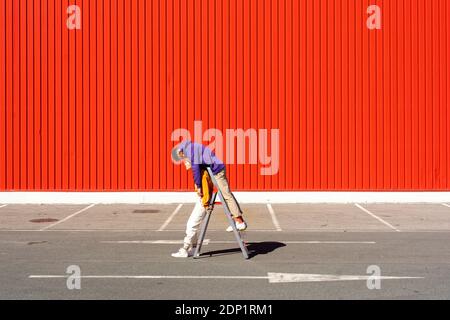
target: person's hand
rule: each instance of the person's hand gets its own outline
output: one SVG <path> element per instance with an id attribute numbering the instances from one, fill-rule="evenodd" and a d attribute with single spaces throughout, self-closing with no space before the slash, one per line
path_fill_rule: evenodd
<path id="1" fill-rule="evenodd" d="M 191 164 L 189 160 L 188 159 L 184 159 L 184 161 L 183 161 L 186 168 L 186 170 L 190 170 L 191 168 Z"/>
<path id="2" fill-rule="evenodd" d="M 197 192 L 197 194 L 201 199 L 203 197 L 203 193 L 201 189 L 202 188 L 196 188 Z"/>

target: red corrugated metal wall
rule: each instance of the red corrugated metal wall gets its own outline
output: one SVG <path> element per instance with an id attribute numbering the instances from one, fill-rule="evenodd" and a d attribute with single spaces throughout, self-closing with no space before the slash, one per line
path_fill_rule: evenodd
<path id="1" fill-rule="evenodd" d="M 261 165 L 229 165 L 228 169 L 232 187 L 242 190 L 450 190 L 450 60 L 450 0 L 244 0 L 3 0 L 0 7 L 0 190 L 191 190 L 191 181 L 182 167 L 172 165 L 168 153 L 173 144 L 169 136 L 175 128 L 186 128 L 193 132 L 194 120 L 203 120 L 203 128 L 280 129 L 280 166 L 278 174 L 266 177 L 260 174 Z M 382 12 L 382 30 L 369 30 L 366 26 L 368 5 L 380 5 Z M 69 30 L 66 26 L 68 5 L 78 5 L 81 10 L 81 30 Z"/>

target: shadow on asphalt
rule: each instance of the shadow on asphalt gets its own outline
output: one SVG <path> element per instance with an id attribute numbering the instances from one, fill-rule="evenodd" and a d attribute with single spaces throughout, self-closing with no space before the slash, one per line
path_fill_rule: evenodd
<path id="1" fill-rule="evenodd" d="M 270 241 L 272 242 L 253 242 L 247 243 L 247 247 L 249 254 L 249 259 L 250 259 L 258 255 L 270 253 L 279 248 L 287 246 L 285 244 L 280 242 L 276 242 Z M 200 258 L 204 258 L 214 256 L 220 256 L 241 253 L 241 249 L 239 247 L 237 248 L 228 249 L 212 251 L 205 252 L 200 255 Z"/>

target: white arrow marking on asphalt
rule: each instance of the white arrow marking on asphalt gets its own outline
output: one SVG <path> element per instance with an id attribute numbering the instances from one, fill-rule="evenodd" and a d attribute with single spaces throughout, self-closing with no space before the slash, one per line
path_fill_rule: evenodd
<path id="1" fill-rule="evenodd" d="M 89 279 L 226 279 L 231 280 L 235 279 L 258 280 L 264 279 L 269 281 L 269 283 L 281 283 L 316 282 L 343 281 L 368 280 L 368 279 L 375 280 L 413 279 L 423 279 L 423 277 L 402 277 L 382 276 L 334 275 L 308 274 L 273 273 L 268 273 L 268 276 L 179 276 L 149 275 L 93 275 L 81 276 L 78 278 Z M 65 275 L 30 275 L 29 279 L 41 279 L 64 278 L 69 277 Z"/>
<path id="2" fill-rule="evenodd" d="M 381 276 L 373 276 L 343 275 L 333 275 L 311 274 L 301 274 L 279 273 L 268 273 L 268 278 L 270 283 L 282 283 L 305 282 L 315 282 L 338 281 L 344 281 L 367 280 L 382 280 L 405 279 L 422 279 L 422 277 L 403 277 Z"/>

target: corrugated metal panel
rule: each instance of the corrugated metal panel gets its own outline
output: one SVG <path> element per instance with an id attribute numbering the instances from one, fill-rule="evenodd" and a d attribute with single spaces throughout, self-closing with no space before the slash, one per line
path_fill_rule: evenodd
<path id="1" fill-rule="evenodd" d="M 450 88 L 450 3 L 446 0 L 216 0 L 95 0 L 4 0 L 0 7 L 0 190 L 191 190 L 190 176 L 180 167 L 172 165 L 168 155 L 172 145 L 170 134 L 176 128 L 194 129 L 194 120 L 202 120 L 204 128 L 280 129 L 280 171 L 274 176 L 261 176 L 260 165 L 230 165 L 228 169 L 232 187 L 244 190 L 450 190 L 450 111 L 448 99 Z M 382 10 L 382 29 L 370 31 L 366 26 L 367 6 L 378 4 Z M 74 4 L 81 8 L 82 21 L 81 30 L 67 30 L 67 7 Z"/>

